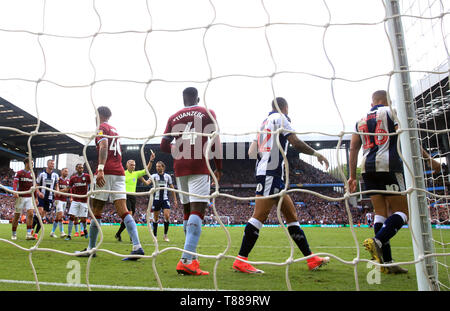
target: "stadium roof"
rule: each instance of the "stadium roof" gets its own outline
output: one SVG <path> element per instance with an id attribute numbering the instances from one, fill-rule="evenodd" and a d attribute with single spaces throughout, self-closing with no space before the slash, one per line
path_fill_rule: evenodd
<path id="1" fill-rule="evenodd" d="M 29 135 L 25 134 L 30 133 L 36 129 L 37 123 L 37 118 L 6 100 L 0 97 L 0 158 L 19 159 L 24 158 L 28 153 L 28 141 Z M 62 134 L 56 129 L 41 120 L 39 128 L 39 132 L 52 132 L 48 134 L 36 135 L 31 139 L 32 157 L 41 157 L 59 154 L 71 153 L 76 154 L 81 154 L 83 146 L 83 144 L 67 135 Z M 3 127 L 8 127 L 15 128 L 26 133 L 22 133 L 9 129 Z"/>

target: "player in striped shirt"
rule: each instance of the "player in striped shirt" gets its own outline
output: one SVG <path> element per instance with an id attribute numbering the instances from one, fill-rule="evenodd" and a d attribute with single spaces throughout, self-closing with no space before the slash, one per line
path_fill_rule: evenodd
<path id="1" fill-rule="evenodd" d="M 306 154 L 316 156 L 319 162 L 328 168 L 328 162 L 326 158 L 303 142 L 295 135 L 288 114 L 288 103 L 284 98 L 278 97 L 272 101 L 272 110 L 262 124 L 258 135 L 249 148 L 249 157 L 257 158 L 256 167 L 256 196 L 264 199 L 256 199 L 254 211 L 245 228 L 240 250 L 236 259 L 232 265 L 234 270 L 245 273 L 264 273 L 264 271 L 257 269 L 247 262 L 249 254 L 253 248 L 259 236 L 259 232 L 273 207 L 279 202 L 279 197 L 268 198 L 285 189 L 284 178 L 285 172 L 283 155 L 287 155 L 287 149 L 290 143 L 298 151 Z M 305 257 L 312 255 L 305 235 L 299 224 L 294 204 L 290 196 L 285 194 L 280 210 L 284 214 L 290 235 Z M 312 256 L 306 260 L 310 270 L 315 270 L 329 262 L 329 257 Z M 278 138 L 281 148 L 277 144 Z"/>
<path id="2" fill-rule="evenodd" d="M 408 220 L 408 206 L 406 194 L 388 194 L 383 191 L 401 192 L 405 190 L 402 161 L 397 150 L 398 135 L 372 135 L 376 134 L 385 134 L 396 133 L 398 125 L 394 119 L 391 109 L 388 104 L 387 92 L 383 90 L 372 93 L 372 102 L 370 111 L 356 123 L 356 133 L 352 134 L 350 150 L 350 165 L 349 192 L 355 192 L 357 183 L 356 171 L 359 149 L 363 147 L 363 157 L 361 165 L 361 171 L 366 191 L 375 190 L 381 192 L 373 192 L 369 194 L 374 210 L 374 226 L 375 237 L 366 239 L 363 244 L 375 260 L 380 263 L 393 263 L 390 241 Z M 405 273 L 409 271 L 399 266 L 381 267 L 383 273 Z M 422 148 L 422 154 L 426 159 L 430 159 L 433 169 L 440 172 L 440 166 L 438 162 L 431 159 L 429 155 Z"/>
<path id="3" fill-rule="evenodd" d="M 42 220 L 46 215 L 51 209 L 53 205 L 54 190 L 59 191 L 59 187 L 58 183 L 59 177 L 57 173 L 53 171 L 55 164 L 54 160 L 50 159 L 47 162 L 47 167 L 44 171 L 40 173 L 36 179 L 37 185 L 42 187 L 36 190 L 38 197 L 38 209 Z M 33 227 L 35 227 L 34 235 L 36 239 L 41 227 L 40 222 L 35 214 Z"/>
<path id="4" fill-rule="evenodd" d="M 62 219 L 67 205 L 67 201 L 68 197 L 65 195 L 55 193 L 55 197 L 56 217 L 53 223 L 52 231 L 49 236 L 56 238 L 55 231 L 59 224 L 60 235 L 61 239 L 68 235 L 64 232 Z M 69 186 L 68 169 L 64 167 L 61 171 L 61 175 L 58 181 L 59 190 L 66 193 L 70 190 Z"/>
<path id="5" fill-rule="evenodd" d="M 27 229 L 26 240 L 36 240 L 32 233 L 33 215 L 33 210 L 32 197 L 31 193 L 26 193 L 22 194 L 14 193 L 13 196 L 15 199 L 15 212 L 14 217 L 12 221 L 12 235 L 11 239 L 16 241 L 17 237 L 16 231 L 21 213 L 26 212 L 26 221 Z M 33 184 L 33 178 L 31 172 L 32 167 L 33 169 L 33 162 L 30 163 L 29 158 L 25 158 L 23 161 L 25 165 L 24 169 L 17 172 L 14 177 L 13 184 L 13 191 L 29 191 Z"/>
<path id="6" fill-rule="evenodd" d="M 167 188 L 174 188 L 171 176 L 165 172 L 166 165 L 161 161 L 156 162 L 156 174 L 152 174 L 152 178 L 148 180 L 151 184 L 152 179 L 156 181 L 155 182 L 155 187 L 160 188 L 166 187 L 165 188 L 155 192 L 154 197 L 152 209 L 153 217 L 153 228 L 154 236 L 157 237 L 157 233 L 160 211 L 163 210 L 164 220 L 164 241 L 169 242 L 167 235 L 169 227 L 170 219 L 170 205 Z M 172 191 L 172 194 L 175 208 L 179 207 L 178 206 L 176 192 Z"/>

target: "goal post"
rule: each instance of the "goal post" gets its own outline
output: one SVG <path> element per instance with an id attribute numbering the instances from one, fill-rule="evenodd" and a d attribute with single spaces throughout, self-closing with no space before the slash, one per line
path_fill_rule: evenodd
<path id="1" fill-rule="evenodd" d="M 418 290 L 422 291 L 439 290 L 437 279 L 436 257 L 423 257 L 435 253 L 433 244 L 430 218 L 425 190 L 424 171 L 421 159 L 422 153 L 415 115 L 414 97 L 413 97 L 404 35 L 400 13 L 399 0 L 385 0 L 387 17 L 387 29 L 390 39 L 394 63 L 394 71 L 393 76 L 397 115 L 403 130 L 399 134 L 404 163 L 405 182 L 407 190 L 412 188 L 419 189 L 408 193 L 409 215 L 409 223 L 412 233 L 414 255 L 415 261 L 419 260 L 415 265 L 417 278 Z"/>

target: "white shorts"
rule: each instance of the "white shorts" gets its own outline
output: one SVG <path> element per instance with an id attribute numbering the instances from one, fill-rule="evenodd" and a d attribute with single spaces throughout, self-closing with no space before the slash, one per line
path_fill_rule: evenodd
<path id="1" fill-rule="evenodd" d="M 200 174 L 202 175 L 191 175 L 176 177 L 178 190 L 184 191 L 193 194 L 205 196 L 210 196 L 210 175 Z M 182 204 L 187 204 L 193 202 L 202 202 L 209 203 L 209 198 L 202 198 L 192 195 L 187 195 L 179 193 L 180 200 Z"/>
<path id="2" fill-rule="evenodd" d="M 90 196 L 94 199 L 100 200 L 105 202 L 109 200 L 113 202 L 120 199 L 126 199 L 126 193 L 125 176 L 113 175 L 104 175 L 105 180 L 105 184 L 103 187 L 99 187 L 96 183 L 96 176 L 94 176 L 94 190 L 99 190 L 118 191 L 125 192 L 120 194 L 104 192 L 100 193 L 95 193 Z"/>
<path id="3" fill-rule="evenodd" d="M 20 197 L 15 199 L 15 213 L 22 213 L 24 210 L 25 212 L 31 209 L 33 209 L 32 201 L 32 197 Z"/>
<path id="4" fill-rule="evenodd" d="M 74 216 L 84 218 L 88 216 L 88 207 L 87 203 L 75 201 L 72 201 L 71 206 L 70 204 L 69 214 Z"/>
<path id="5" fill-rule="evenodd" d="M 55 202 L 56 204 L 56 213 L 63 212 L 64 212 L 67 206 L 67 201 L 63 201 L 59 200 Z"/>

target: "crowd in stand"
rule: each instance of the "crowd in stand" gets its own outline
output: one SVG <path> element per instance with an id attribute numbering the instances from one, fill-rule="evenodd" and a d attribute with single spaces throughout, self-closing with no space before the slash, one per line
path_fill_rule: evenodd
<path id="1" fill-rule="evenodd" d="M 247 198 L 254 197 L 254 162 L 247 160 L 234 160 L 232 161 L 224 161 L 224 173 L 223 178 L 220 182 L 221 187 L 220 196 L 216 198 L 214 205 L 218 214 L 222 216 L 227 216 L 232 224 L 245 224 L 251 216 L 253 211 L 254 201 Z M 331 187 L 309 188 L 318 194 L 306 193 L 305 189 L 301 187 L 290 193 L 291 198 L 295 202 L 298 218 L 301 224 L 349 224 L 349 219 L 342 193 L 335 192 Z M 290 184 L 298 185 L 305 184 L 339 183 L 340 181 L 325 172 L 319 170 L 299 159 L 289 160 L 290 173 Z M 14 199 L 5 193 L 0 193 L 0 219 L 12 220 L 14 212 Z M 149 198 L 148 195 L 141 195 L 137 197 L 136 212 L 134 216 L 137 223 L 146 223 Z M 450 224 L 448 207 L 430 208 L 432 224 Z M 353 224 L 366 224 L 366 213 L 373 211 L 370 205 L 366 208 L 350 207 Z M 104 223 L 120 223 L 120 219 L 111 203 L 107 203 L 104 209 L 102 217 Z M 183 209 L 178 199 L 178 209 L 171 208 L 171 223 L 182 223 L 183 217 Z M 12 169 L 0 169 L 1 184 L 12 186 Z M 275 206 L 267 219 L 266 224 L 279 224 Z M 49 213 L 44 222 L 49 223 L 54 220 L 54 211 Z M 335 201 L 331 201 L 320 197 L 320 195 L 341 199 Z M 207 212 L 206 216 L 214 215 L 212 204 Z M 150 188 L 141 185 L 138 191 L 148 191 Z M 227 197 L 221 194 L 225 194 L 240 198 L 238 199 Z M 169 164 L 167 173 L 172 174 Z M 95 167 L 95 163 L 91 161 L 91 167 Z M 215 186 L 211 186 L 212 192 Z M 171 201 L 173 196 L 169 196 Z"/>

